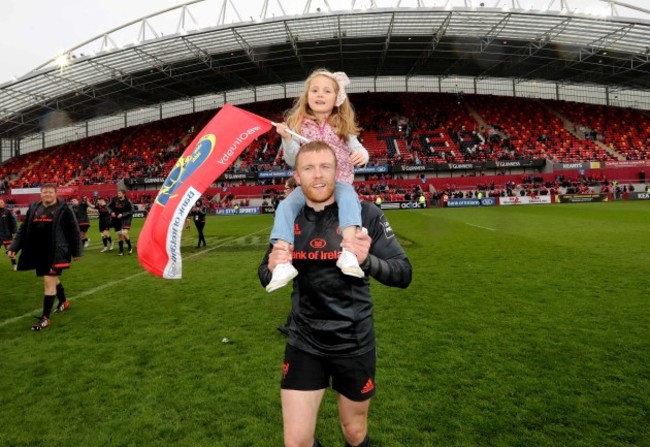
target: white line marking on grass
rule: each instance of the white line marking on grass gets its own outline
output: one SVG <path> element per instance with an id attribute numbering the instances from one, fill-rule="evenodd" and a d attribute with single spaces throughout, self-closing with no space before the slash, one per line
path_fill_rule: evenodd
<path id="1" fill-rule="evenodd" d="M 491 231 L 498 231 L 494 228 L 492 228 L 478 225 L 472 224 L 466 222 L 466 225 Z"/>
<path id="2" fill-rule="evenodd" d="M 140 272 L 121 279 L 109 282 L 88 290 L 82 292 L 72 297 L 68 297 L 68 300 L 72 301 L 95 293 L 102 290 L 132 279 L 143 275 L 150 274 L 144 270 Z M 268 231 L 268 228 L 237 238 L 232 237 L 215 246 L 210 247 L 186 257 L 184 259 L 190 259 L 224 246 L 236 240 L 244 238 L 261 232 L 262 231 Z M 10 324 L 24 318 L 34 316 L 34 312 L 38 312 L 43 308 L 38 308 L 19 316 L 10 318 L 1 322 L 0 323 L 0 327 Z"/>

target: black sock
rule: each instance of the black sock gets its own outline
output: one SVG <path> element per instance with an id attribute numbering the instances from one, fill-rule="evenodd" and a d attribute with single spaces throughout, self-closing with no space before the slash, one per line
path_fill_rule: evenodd
<path id="1" fill-rule="evenodd" d="M 61 283 L 59 283 L 56 287 L 56 295 L 59 301 L 59 303 L 62 303 L 66 301 L 65 292 L 64 294 L 64 289 Z"/>
<path id="2" fill-rule="evenodd" d="M 11 264 L 14 265 L 18 264 L 17 263 L 16 259 L 14 258 L 11 259 Z"/>
<path id="3" fill-rule="evenodd" d="M 55 295 L 44 295 L 43 308 L 43 316 L 44 316 L 49 318 L 54 303 L 55 297 Z"/>
<path id="4" fill-rule="evenodd" d="M 109 244 L 112 244 L 112 237 L 110 236 L 109 235 L 107 239 Z"/>
<path id="5" fill-rule="evenodd" d="M 107 237 L 103 236 L 102 239 L 103 246 L 106 247 L 108 246 L 108 242 Z"/>
<path id="6" fill-rule="evenodd" d="M 367 435 L 366 436 L 362 442 L 356 446 L 353 446 L 346 441 L 345 446 L 346 447 L 371 447 L 370 437 Z"/>
<path id="7" fill-rule="evenodd" d="M 118 244 L 119 246 L 120 253 L 124 252 L 123 251 L 123 242 L 121 239 Z"/>
<path id="8" fill-rule="evenodd" d="M 130 239 L 127 239 L 126 241 L 128 249 L 131 250 L 132 248 L 131 242 Z"/>
<path id="9" fill-rule="evenodd" d="M 85 244 L 88 240 L 88 238 L 83 238 L 82 240 L 82 244 L 83 242 Z"/>
<path id="10" fill-rule="evenodd" d="M 322 445 L 319 441 L 318 439 L 314 438 L 314 440 L 313 447 L 322 447 Z"/>

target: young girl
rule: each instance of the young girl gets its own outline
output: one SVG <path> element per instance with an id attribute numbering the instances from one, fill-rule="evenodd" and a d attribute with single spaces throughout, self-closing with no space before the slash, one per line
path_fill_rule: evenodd
<path id="1" fill-rule="evenodd" d="M 305 81 L 305 90 L 286 115 L 286 123 L 278 124 L 277 131 L 282 137 L 282 144 L 285 161 L 292 167 L 301 143 L 288 132 L 289 129 L 312 141 L 324 141 L 333 148 L 336 154 L 338 167 L 335 195 L 339 210 L 339 223 L 344 241 L 351 241 L 361 223 L 361 205 L 353 186 L 355 165 L 365 165 L 369 158 L 368 152 L 357 139 L 359 132 L 354 111 L 345 92 L 345 88 L 350 82 L 344 72 L 332 73 L 323 69 L 316 69 Z M 305 204 L 305 198 L 301 188 L 296 188 L 277 208 L 271 236 L 271 243 L 289 248 L 294 240 L 293 228 L 295 219 Z M 265 287 L 268 293 L 284 286 L 299 273 L 290 263 L 277 265 L 273 272 L 271 282 Z M 343 249 L 336 264 L 344 274 L 360 278 L 365 276 L 354 254 Z"/>

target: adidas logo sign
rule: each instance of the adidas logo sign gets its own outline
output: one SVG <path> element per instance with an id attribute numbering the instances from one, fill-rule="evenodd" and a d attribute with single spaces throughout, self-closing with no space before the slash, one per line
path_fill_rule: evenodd
<path id="1" fill-rule="evenodd" d="M 366 394 L 370 392 L 374 389 L 374 384 L 371 378 L 370 380 L 370 377 L 364 386 L 361 391 L 361 394 Z"/>

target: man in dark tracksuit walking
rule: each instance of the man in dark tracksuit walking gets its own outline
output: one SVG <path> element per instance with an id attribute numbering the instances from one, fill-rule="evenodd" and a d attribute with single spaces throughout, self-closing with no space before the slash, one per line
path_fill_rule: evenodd
<path id="1" fill-rule="evenodd" d="M 111 224 L 118 236 L 118 241 L 119 251 L 118 255 L 123 256 L 124 254 L 124 241 L 127 245 L 128 254 L 132 254 L 132 247 L 129 232 L 131 226 L 132 216 L 134 209 L 133 204 L 126 195 L 125 190 L 119 190 L 116 197 L 114 197 L 109 205 L 110 214 L 112 219 Z"/>
<path id="2" fill-rule="evenodd" d="M 18 261 L 18 270 L 36 270 L 37 277 L 43 277 L 44 286 L 43 312 L 38 322 L 32 325 L 32 330 L 40 331 L 50 326 L 50 315 L 56 296 L 60 302 L 54 312 L 63 312 L 69 308 L 69 302 L 66 297 L 63 286 L 59 278 L 63 270 L 70 267 L 71 261 L 81 256 L 81 241 L 77 221 L 73 212 L 64 201 L 57 198 L 57 187 L 53 184 L 44 184 L 41 188 L 41 201 L 32 203 L 18 232 L 7 253 L 10 258 L 14 258 L 18 252 L 22 252 Z"/>
<path id="3" fill-rule="evenodd" d="M 5 201 L 0 198 L 0 241 L 3 245 L 6 251 L 7 251 L 13 240 L 13 238 L 16 232 L 16 220 L 12 212 L 5 207 Z M 15 258 L 11 258 L 11 263 L 14 270 L 17 270 L 17 264 Z"/>
<path id="4" fill-rule="evenodd" d="M 189 214 L 194 221 L 198 234 L 198 241 L 197 248 L 200 248 L 202 243 L 205 247 L 207 244 L 203 232 L 206 222 L 207 209 L 203 203 L 203 201 L 199 199 L 192 208 Z"/>
<path id="5" fill-rule="evenodd" d="M 89 203 L 88 202 L 87 197 L 83 196 L 81 203 L 78 199 L 74 198 L 71 201 L 71 207 L 74 213 L 78 223 L 79 227 L 80 234 L 82 242 L 84 248 L 88 247 L 90 241 L 87 237 L 87 233 L 90 226 L 90 220 L 88 214 Z"/>

